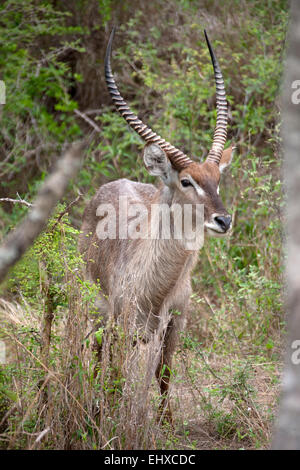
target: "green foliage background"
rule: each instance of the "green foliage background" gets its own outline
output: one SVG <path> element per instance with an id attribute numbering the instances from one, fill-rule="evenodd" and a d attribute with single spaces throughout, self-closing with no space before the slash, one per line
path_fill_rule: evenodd
<path id="1" fill-rule="evenodd" d="M 230 169 L 222 179 L 221 194 L 225 205 L 234 217 L 234 232 L 229 240 L 208 240 L 205 247 L 199 254 L 199 262 L 193 276 L 193 310 L 188 327 L 189 337 L 182 344 L 182 350 L 198 351 L 199 344 L 208 361 L 212 353 L 221 358 L 238 354 L 233 375 L 244 391 L 249 391 L 244 372 L 251 362 L 272 364 L 276 370 L 272 379 L 276 382 L 284 322 L 282 303 L 282 213 L 283 205 L 280 142 L 280 108 L 279 99 L 289 4 L 286 0 L 269 0 L 263 3 L 255 0 L 205 0 L 197 1 L 179 0 L 153 1 L 79 0 L 71 1 L 5 0 L 0 7 L 0 79 L 6 82 L 6 104 L 0 108 L 0 197 L 22 198 L 32 201 L 39 185 L 67 143 L 93 132 L 92 141 L 78 178 L 70 187 L 64 203 L 74 200 L 79 191 L 84 195 L 54 229 L 55 215 L 45 232 L 12 272 L 10 278 L 1 288 L 2 297 L 30 305 L 32 310 L 41 314 L 44 307 L 43 279 L 50 275 L 52 306 L 57 315 L 69 306 L 71 293 L 69 273 L 75 274 L 80 262 L 75 248 L 83 209 L 100 184 L 121 177 L 147 182 L 154 182 L 143 167 L 140 155 L 143 144 L 114 111 L 104 83 L 103 60 L 109 32 L 113 24 L 119 25 L 114 47 L 113 66 L 121 92 L 135 112 L 161 135 L 195 159 L 204 159 L 211 145 L 216 116 L 213 74 L 203 34 L 206 29 L 217 53 L 225 81 L 230 111 L 229 140 L 238 144 L 238 153 Z M 219 391 L 209 388 L 203 408 L 220 436 L 247 436 L 253 446 L 263 446 L 270 432 L 246 431 L 237 420 L 237 407 L 229 415 L 220 408 L 209 408 L 210 397 L 219 392 L 220 404 L 225 395 L 240 404 L 240 397 L 232 399 L 232 389 L 228 386 Z M 4 236 L 23 216 L 27 209 L 20 205 L 0 202 L 0 238 Z M 1 390 L 5 390 L 5 408 L 13 395 L 10 374 L 4 376 Z M 75 113 L 77 109 L 85 113 L 101 128 L 98 134 Z M 93 298 L 93 287 L 80 285 L 85 297 Z M 77 438 L 86 443 L 85 433 L 80 431 Z M 176 449 L 175 437 L 168 445 Z"/>

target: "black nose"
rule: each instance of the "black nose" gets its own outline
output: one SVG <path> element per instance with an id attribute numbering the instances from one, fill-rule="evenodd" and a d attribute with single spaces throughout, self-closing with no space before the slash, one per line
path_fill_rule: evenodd
<path id="1" fill-rule="evenodd" d="M 219 215 L 221 216 L 216 216 L 214 219 L 217 224 L 222 228 L 223 232 L 227 232 L 231 225 L 231 220 L 232 220 L 230 215 L 223 216 Z"/>

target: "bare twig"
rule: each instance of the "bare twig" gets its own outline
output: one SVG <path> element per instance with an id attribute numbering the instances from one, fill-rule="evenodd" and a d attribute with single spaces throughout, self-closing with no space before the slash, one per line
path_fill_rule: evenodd
<path id="1" fill-rule="evenodd" d="M 33 204 L 26 201 L 27 200 L 20 199 L 4 198 L 0 198 L 0 202 L 4 202 L 17 203 L 23 204 L 27 206 L 28 207 L 32 207 L 33 205 Z"/>
<path id="2" fill-rule="evenodd" d="M 81 164 L 81 157 L 85 144 L 81 143 L 77 143 L 72 145 L 62 158 L 58 161 L 56 169 L 46 180 L 42 186 L 34 203 L 26 218 L 21 223 L 13 232 L 9 234 L 0 247 L 0 283 L 7 274 L 9 268 L 13 266 L 22 256 L 31 245 L 43 229 L 56 204 L 63 195 L 67 187 L 69 180 L 75 176 Z"/>
<path id="3" fill-rule="evenodd" d="M 26 151 L 23 155 L 23 157 L 26 162 L 30 159 L 38 154 L 42 151 L 44 151 L 48 149 L 57 148 L 57 144 L 49 143 L 40 143 L 36 148 Z M 13 156 L 16 151 L 16 150 L 15 146 L 12 151 L 8 154 L 4 160 L 0 162 L 0 168 L 4 167 L 5 169 L 5 163 L 9 160 L 11 156 Z M 5 170 L 0 173 L 0 177 L 2 177 L 8 173 L 10 172 L 10 168 Z"/>
<path id="4" fill-rule="evenodd" d="M 65 214 L 67 214 L 73 205 L 75 205 L 79 200 L 82 196 L 82 195 L 80 192 L 79 195 L 69 204 L 68 205 L 59 215 L 55 223 L 52 227 L 52 230 L 56 227 Z"/>
<path id="5" fill-rule="evenodd" d="M 204 294 L 203 296 L 207 304 L 211 310 L 214 316 L 215 316 L 215 312 L 211 303 L 208 297 Z"/>
<path id="6" fill-rule="evenodd" d="M 40 442 L 41 439 L 50 431 L 50 427 L 48 427 L 41 432 L 39 434 L 35 441 L 35 444 Z"/>
<path id="7" fill-rule="evenodd" d="M 77 109 L 74 110 L 74 111 L 76 115 L 77 115 L 87 122 L 94 130 L 100 133 L 101 133 L 101 130 L 93 120 L 89 118 L 86 114 L 82 112 Z"/>
<path id="8" fill-rule="evenodd" d="M 68 52 L 76 49 L 70 45 L 65 45 L 52 51 L 43 57 L 37 64 L 35 75 L 37 77 L 39 76 L 40 68 L 46 64 L 54 58 L 58 58 L 58 57 L 62 56 Z"/>

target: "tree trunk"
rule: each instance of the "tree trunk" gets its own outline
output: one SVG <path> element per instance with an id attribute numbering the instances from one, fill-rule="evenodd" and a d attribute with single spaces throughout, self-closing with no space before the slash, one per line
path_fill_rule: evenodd
<path id="1" fill-rule="evenodd" d="M 287 259 L 286 274 L 287 288 L 288 334 L 286 348 L 285 367 L 283 376 L 282 393 L 272 447 L 276 449 L 295 449 L 300 450 L 300 4 L 299 0 L 292 0 L 291 5 L 290 27 L 288 37 L 288 51 L 283 88 L 283 141 L 285 157 L 285 182 L 287 190 L 288 204 L 286 233 L 287 237 Z"/>

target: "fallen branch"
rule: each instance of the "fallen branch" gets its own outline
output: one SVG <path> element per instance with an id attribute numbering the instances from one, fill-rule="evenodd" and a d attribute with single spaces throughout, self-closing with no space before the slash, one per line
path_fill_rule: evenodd
<path id="1" fill-rule="evenodd" d="M 76 175 L 81 163 L 81 156 L 86 143 L 76 143 L 71 146 L 57 163 L 56 169 L 46 180 L 39 191 L 33 206 L 26 217 L 17 227 L 14 231 L 9 234 L 0 247 L 0 282 L 2 282 L 8 271 L 22 256 L 25 252 L 33 243 L 44 228 L 52 212 L 60 198 L 64 195 L 69 181 Z"/>

